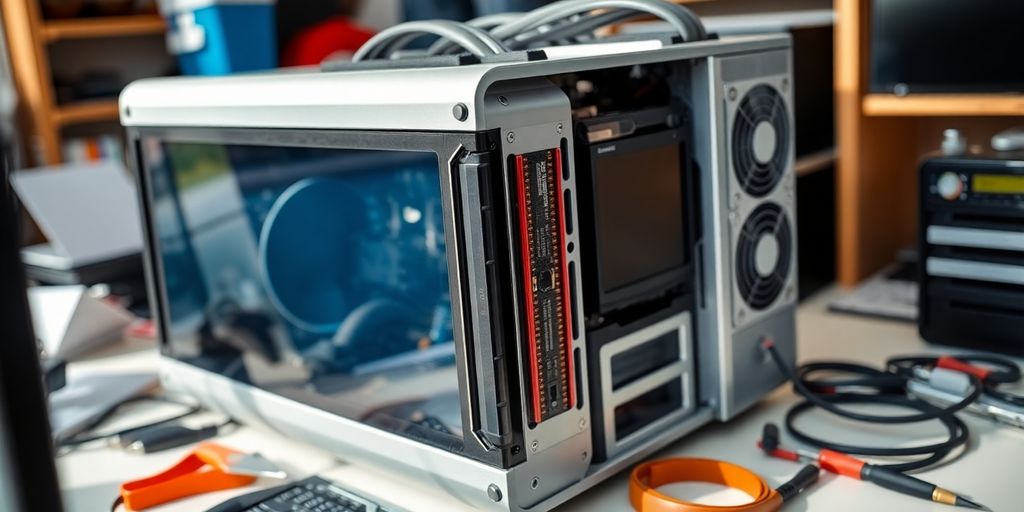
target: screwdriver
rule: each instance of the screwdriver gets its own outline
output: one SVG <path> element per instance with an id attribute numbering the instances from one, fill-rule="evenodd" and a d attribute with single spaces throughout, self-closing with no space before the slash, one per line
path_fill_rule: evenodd
<path id="1" fill-rule="evenodd" d="M 817 462 L 822 469 L 837 474 L 873 483 L 882 487 L 904 494 L 944 504 L 980 510 L 989 509 L 963 496 L 925 481 L 882 466 L 871 464 L 851 456 L 825 448 L 816 453 L 808 450 L 789 450 L 780 447 L 778 429 L 773 423 L 765 424 L 762 440 L 758 441 L 758 447 L 770 456 L 796 462 L 803 461 Z"/>

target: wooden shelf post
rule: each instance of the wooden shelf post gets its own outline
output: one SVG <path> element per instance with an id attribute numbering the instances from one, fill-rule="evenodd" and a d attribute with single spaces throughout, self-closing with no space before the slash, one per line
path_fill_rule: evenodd
<path id="1" fill-rule="evenodd" d="M 61 146 L 59 128 L 53 121 L 55 106 L 55 96 L 46 44 L 41 35 L 42 21 L 39 4 L 36 0 L 0 0 L 12 66 L 19 97 L 27 107 L 32 131 L 38 138 L 44 164 L 58 164 L 61 160 Z"/>

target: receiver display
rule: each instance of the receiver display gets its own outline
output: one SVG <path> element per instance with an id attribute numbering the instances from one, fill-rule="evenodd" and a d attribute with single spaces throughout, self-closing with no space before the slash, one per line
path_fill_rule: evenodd
<path id="1" fill-rule="evenodd" d="M 975 174 L 972 179 L 972 188 L 975 193 L 1005 194 L 1012 195 L 1024 195 L 1024 175 L 1004 175 L 982 174 Z"/>

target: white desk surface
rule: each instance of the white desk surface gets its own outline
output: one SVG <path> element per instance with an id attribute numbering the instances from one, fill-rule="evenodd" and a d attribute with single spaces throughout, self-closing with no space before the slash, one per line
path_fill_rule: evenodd
<path id="1" fill-rule="evenodd" d="M 403 480 L 371 468 L 348 465 L 306 444 L 255 428 L 241 427 L 218 439 L 225 444 L 243 450 L 258 451 L 297 477 L 318 474 L 364 494 L 379 497 L 415 512 L 458 512 L 472 509 L 444 495 L 432 482 Z M 985 419 L 963 414 L 972 435 L 967 451 L 954 461 L 919 474 L 926 480 L 971 497 L 999 512 L 1024 511 L 1024 430 L 999 426 Z M 942 351 L 922 343 L 912 324 L 866 319 L 827 312 L 827 303 L 834 290 L 819 294 L 801 306 L 798 317 L 800 360 L 839 358 L 879 365 L 892 355 Z M 662 450 L 656 457 L 693 456 L 723 459 L 746 466 L 774 483 L 780 484 L 801 468 L 799 464 L 765 457 L 753 446 L 767 420 L 780 424 L 788 407 L 798 401 L 788 386 L 783 386 L 754 408 L 728 424 L 712 424 Z M 69 512 L 94 512 L 108 510 L 121 482 L 159 472 L 184 456 L 189 448 L 142 456 L 102 447 L 78 450 L 57 459 L 66 507 Z M 863 482 L 823 473 L 820 482 L 786 507 L 786 511 L 950 511 L 954 508 L 900 495 Z M 941 435 L 942 427 L 931 423 L 893 428 L 857 424 L 812 411 L 802 424 L 812 431 L 840 441 L 890 445 L 918 443 L 921 435 Z M 558 511 L 610 512 L 631 510 L 627 497 L 627 475 L 625 471 L 561 506 Z M 113 371 L 151 367 L 157 362 L 153 350 L 137 351 L 78 364 L 83 367 Z M 150 509 L 154 512 L 202 511 L 234 495 L 256 489 L 248 488 L 205 495 Z M 793 444 L 783 431 L 783 443 Z"/>

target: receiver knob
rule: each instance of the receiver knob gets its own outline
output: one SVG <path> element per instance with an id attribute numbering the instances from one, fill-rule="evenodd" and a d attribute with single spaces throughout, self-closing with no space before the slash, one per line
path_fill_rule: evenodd
<path id="1" fill-rule="evenodd" d="M 958 199 L 963 191 L 964 185 L 959 176 L 952 172 L 944 172 L 939 178 L 937 182 L 937 188 L 939 195 L 945 199 L 950 201 Z"/>

